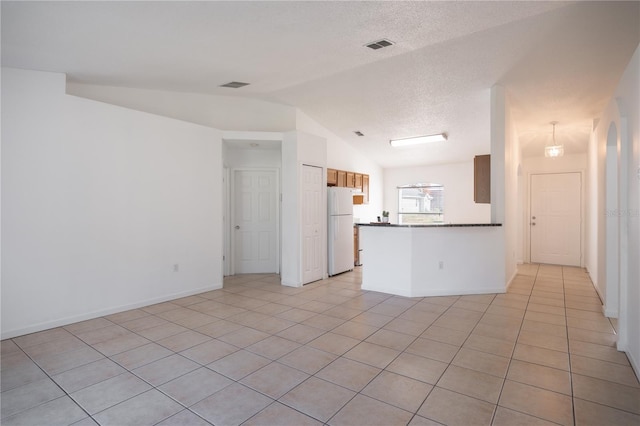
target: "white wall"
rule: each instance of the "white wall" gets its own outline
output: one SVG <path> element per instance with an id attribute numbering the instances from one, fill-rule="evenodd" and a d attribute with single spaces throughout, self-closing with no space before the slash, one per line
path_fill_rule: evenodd
<path id="1" fill-rule="evenodd" d="M 229 89 L 231 96 L 216 96 L 212 95 L 110 86 L 87 85 L 70 82 L 67 86 L 67 93 L 116 105 L 199 124 L 223 130 L 264 131 L 273 131 L 280 132 L 294 129 L 296 122 L 296 108 L 281 104 L 235 96 L 234 89 Z"/>
<path id="2" fill-rule="evenodd" d="M 228 146 L 225 148 L 224 159 L 224 165 L 232 169 L 235 168 L 280 168 L 282 159 L 281 149 L 253 149 L 237 148 L 232 146 Z"/>
<path id="3" fill-rule="evenodd" d="M 517 273 L 517 263 L 522 252 L 522 196 L 521 192 L 522 184 L 522 162 L 520 145 L 512 113 L 511 101 L 507 92 L 502 86 L 496 85 L 491 88 L 491 121 L 490 125 L 491 139 L 491 222 L 496 223 L 501 223 L 504 229 L 503 264 L 495 267 L 503 267 L 505 284 L 508 285 Z"/>
<path id="4" fill-rule="evenodd" d="M 384 170 L 384 209 L 390 211 L 390 221 L 398 224 L 398 186 L 419 183 L 436 183 L 444 185 L 444 220 L 448 223 L 490 223 L 490 204 L 478 204 L 474 202 L 474 169 L 473 158 L 469 162 L 405 168 L 392 168 Z"/>
<path id="5" fill-rule="evenodd" d="M 300 231 L 300 219 L 298 203 L 298 181 L 299 177 L 298 170 L 297 136 L 295 130 L 284 134 L 282 145 L 282 159 L 281 188 L 282 192 L 281 213 L 281 257 L 282 261 L 281 280 L 282 285 L 296 287 L 301 285 L 301 277 L 299 256 L 301 252 Z"/>
<path id="6" fill-rule="evenodd" d="M 517 175 L 518 165 L 514 164 L 513 157 L 519 155 L 519 149 L 517 145 L 517 138 L 511 122 L 511 115 L 506 92 L 503 87 L 496 85 L 491 88 L 491 118 L 490 122 L 491 142 L 491 222 L 503 224 L 504 231 L 504 244 L 501 248 L 503 251 L 499 257 L 504 259 L 502 264 L 494 265 L 504 271 L 503 281 L 507 286 L 516 272 L 517 240 L 517 232 L 515 228 L 518 222 L 517 206 L 512 205 L 518 201 L 517 190 L 517 182 L 506 182 Z"/>
<path id="7" fill-rule="evenodd" d="M 370 179 L 369 186 L 369 204 L 358 205 L 354 206 L 354 217 L 365 223 L 372 221 L 381 214 L 383 207 L 383 170 L 378 164 L 370 160 L 363 154 L 325 128 L 303 112 L 297 110 L 296 128 L 307 133 L 319 136 L 326 140 L 326 162 L 328 168 L 352 171 L 369 175 Z"/>
<path id="8" fill-rule="evenodd" d="M 611 166 L 618 167 L 617 161 L 607 161 L 607 140 L 608 132 L 612 125 L 617 131 L 616 140 L 620 136 L 620 114 L 617 103 L 613 101 L 604 111 L 598 124 L 593 133 L 596 155 L 594 162 L 595 171 L 597 182 L 597 188 L 595 204 L 593 208 L 596 213 L 596 228 L 589 231 L 598 242 L 596 264 L 597 275 L 591 277 L 596 289 L 603 301 L 603 305 L 606 315 L 618 317 L 619 297 L 613 297 L 617 294 L 617 280 L 610 276 L 614 270 L 617 276 L 617 248 L 615 248 L 615 262 L 611 262 L 613 248 L 612 244 L 618 240 L 617 236 L 612 235 L 612 231 L 617 227 L 620 217 L 608 215 L 609 210 L 618 210 L 614 208 L 610 208 L 607 204 L 607 196 L 612 198 L 612 188 L 607 188 L 607 168 L 612 173 Z M 616 290 L 608 294 L 608 288 L 616 285 Z"/>
<path id="9" fill-rule="evenodd" d="M 326 179 L 327 175 L 326 171 L 327 165 L 327 144 L 325 138 L 298 130 L 297 135 L 298 161 L 298 200 L 304 200 L 301 175 L 303 165 L 315 166 L 322 168 L 323 172 L 322 177 L 322 192 L 320 210 L 322 212 L 320 217 L 326 217 L 328 209 L 327 204 Z M 327 277 L 328 262 L 327 257 L 327 220 L 321 221 L 321 236 L 322 246 L 320 252 L 323 278 Z M 299 256 L 299 263 L 300 283 L 303 284 L 303 252 L 302 241 L 304 221 L 303 207 L 301 202 L 298 203 L 300 222 L 298 230 L 300 237 L 301 244 Z"/>
<path id="10" fill-rule="evenodd" d="M 297 130 L 298 160 L 301 166 L 303 164 L 327 168 L 327 163 L 328 149 L 326 140 L 323 136 L 309 133 L 305 131 Z M 326 172 L 323 181 L 326 187 Z"/>
<path id="11" fill-rule="evenodd" d="M 522 223 L 521 219 L 522 215 L 521 210 L 522 199 L 519 193 L 520 187 L 521 153 L 520 144 L 517 131 L 512 113 L 511 101 L 508 93 L 505 93 L 505 166 L 504 196 L 505 218 L 503 223 L 505 238 L 505 277 L 508 283 L 515 277 L 517 270 L 518 253 L 521 251 L 522 241 L 517 238 L 521 235 Z"/>
<path id="12" fill-rule="evenodd" d="M 503 227 L 499 226 L 473 227 L 396 227 L 360 226 L 360 233 L 363 261 L 362 290 L 379 291 L 409 297 L 420 297 L 471 294 L 505 293 L 505 286 L 502 270 L 494 265 L 502 263 Z"/>
<path id="13" fill-rule="evenodd" d="M 597 220 L 590 220 L 588 231 L 589 252 L 597 252 L 597 274 L 594 282 L 605 296 L 605 306 L 609 306 L 612 287 L 619 284 L 606 281 L 607 268 L 613 265 L 606 265 L 606 241 L 609 237 L 605 232 L 608 218 L 614 217 L 619 220 L 620 234 L 623 243 L 621 247 L 621 257 L 629 260 L 620 270 L 619 299 L 619 329 L 618 348 L 626 352 L 636 372 L 640 376 L 640 261 L 640 214 L 640 78 L 640 46 L 635 52 L 618 85 L 613 99 L 603 112 L 593 133 L 589 154 L 590 173 L 596 175 L 597 193 L 597 200 L 591 200 L 590 208 L 597 212 Z M 618 158 L 617 169 L 628 173 L 619 175 L 618 185 L 622 190 L 619 195 L 621 203 L 618 211 L 607 211 L 606 200 L 607 190 L 605 176 L 607 134 L 612 123 L 617 128 Z"/>
<path id="14" fill-rule="evenodd" d="M 326 165 L 327 147 L 325 138 L 299 131 L 285 132 L 282 144 L 282 202 L 281 206 L 282 236 L 282 260 L 281 283 L 287 286 L 297 287 L 302 286 L 302 196 L 301 175 L 303 165 L 309 165 L 323 168 L 323 202 L 321 208 L 323 212 L 327 212 L 326 199 Z M 324 270 L 323 276 L 326 276 L 326 225 L 322 231 L 324 244 L 322 250 Z"/>
<path id="15" fill-rule="evenodd" d="M 222 286 L 222 169 L 220 132 L 213 129 L 76 97 L 65 94 L 65 75 L 10 69 L 2 71 L 2 339 Z M 174 273 L 174 264 L 179 264 L 179 271 Z"/>
<path id="16" fill-rule="evenodd" d="M 598 288 L 598 247 L 599 243 L 598 234 L 598 222 L 599 218 L 598 205 L 598 156 L 597 152 L 598 148 L 597 140 L 594 132 L 592 132 L 589 139 L 587 155 L 587 179 L 585 203 L 585 267 L 594 285 Z M 597 124 L 594 123 L 594 130 Z"/>
<path id="17" fill-rule="evenodd" d="M 640 262 L 637 261 L 640 257 L 640 77 L 640 47 L 638 47 L 630 63 L 625 72 L 616 92 L 616 97 L 618 98 L 627 122 L 628 150 L 629 155 L 626 159 L 628 165 L 627 188 L 627 208 L 625 213 L 628 219 L 627 223 L 628 247 L 626 254 L 628 261 L 628 268 L 626 275 L 627 288 L 621 290 L 621 320 L 625 327 L 623 339 L 623 348 L 632 360 L 636 374 L 640 377 Z"/>
<path id="18" fill-rule="evenodd" d="M 508 155 L 506 143 L 507 141 L 507 120 L 506 93 L 504 88 L 496 85 L 491 88 L 490 107 L 490 137 L 491 143 L 490 147 L 491 155 L 491 221 L 494 223 L 500 223 L 504 224 L 506 212 L 505 203 L 505 191 L 506 167 L 505 162 Z"/>

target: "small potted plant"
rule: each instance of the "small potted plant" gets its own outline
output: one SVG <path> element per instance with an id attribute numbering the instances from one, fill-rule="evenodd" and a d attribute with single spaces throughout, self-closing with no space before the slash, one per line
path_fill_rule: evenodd
<path id="1" fill-rule="evenodd" d="M 384 211 L 383 209 L 382 216 L 382 223 L 388 223 L 389 221 L 389 211 Z"/>

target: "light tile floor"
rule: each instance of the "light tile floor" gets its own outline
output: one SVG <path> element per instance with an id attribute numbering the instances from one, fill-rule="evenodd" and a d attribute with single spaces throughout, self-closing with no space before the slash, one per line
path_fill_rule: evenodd
<path id="1" fill-rule="evenodd" d="M 360 270 L 299 288 L 282 287 L 275 275 L 247 275 L 227 278 L 222 289 L 2 341 L 1 421 L 2 425 L 92 425 L 206 425 L 436 425 L 547 425 L 640 425 L 640 386 L 624 353 L 615 351 L 615 325 L 601 315 L 601 303 L 583 269 L 551 266 L 523 265 L 507 294 L 419 298 L 405 298 L 360 290 Z"/>

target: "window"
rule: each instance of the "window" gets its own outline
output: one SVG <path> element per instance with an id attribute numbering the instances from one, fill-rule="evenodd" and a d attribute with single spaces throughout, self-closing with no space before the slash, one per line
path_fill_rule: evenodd
<path id="1" fill-rule="evenodd" d="M 443 185 L 430 183 L 419 183 L 398 187 L 399 197 L 399 209 L 398 207 L 399 224 L 421 224 L 444 223 L 444 189 Z"/>

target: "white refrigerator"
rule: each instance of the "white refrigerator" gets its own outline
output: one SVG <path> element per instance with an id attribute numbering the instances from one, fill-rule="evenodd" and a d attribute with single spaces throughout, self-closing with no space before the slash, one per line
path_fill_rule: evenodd
<path id="1" fill-rule="evenodd" d="M 332 276 L 346 271 L 353 270 L 354 266 L 353 214 L 353 190 L 349 188 L 337 187 L 330 187 L 328 190 L 328 275 Z"/>

